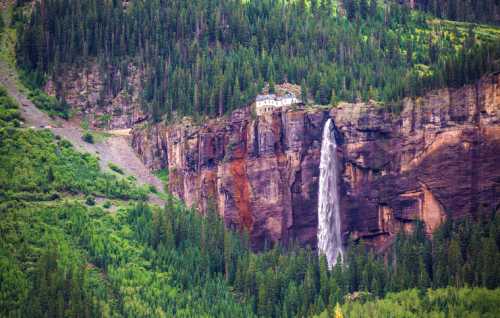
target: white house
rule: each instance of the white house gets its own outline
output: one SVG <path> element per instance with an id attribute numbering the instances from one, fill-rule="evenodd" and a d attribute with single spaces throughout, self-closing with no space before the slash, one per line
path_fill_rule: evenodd
<path id="1" fill-rule="evenodd" d="M 292 105 L 301 103 L 300 99 L 299 99 L 292 93 L 288 93 L 283 96 L 278 96 L 274 94 L 260 95 L 256 96 L 256 111 L 257 115 L 274 111 L 284 107 L 288 107 Z"/>

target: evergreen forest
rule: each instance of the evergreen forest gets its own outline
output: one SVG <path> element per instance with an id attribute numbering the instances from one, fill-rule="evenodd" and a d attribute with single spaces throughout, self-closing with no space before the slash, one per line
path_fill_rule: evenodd
<path id="1" fill-rule="evenodd" d="M 416 0 L 416 7 L 422 10 L 427 11 L 440 18 L 446 18 L 452 20 L 465 21 L 480 22 L 499 25 L 500 21 L 500 16 L 498 15 L 500 11 L 500 2 L 496 0 L 470 1 L 472 0 L 448 0 L 444 1 L 432 0 Z"/>
<path id="2" fill-rule="evenodd" d="M 400 234 L 385 259 L 366 249 L 362 241 L 350 242 L 345 266 L 339 263 L 330 271 L 325 259 L 309 248 L 276 246 L 261 253 L 251 252 L 247 235 L 228 230 L 212 208 L 205 217 L 168 195 L 164 208 L 146 204 L 149 190 L 136 186 L 134 180 L 116 173 L 101 172 L 97 157 L 77 152 L 69 142 L 54 135 L 48 130 L 36 130 L 20 127 L 18 107 L 2 88 L 0 92 L 0 191 L 2 221 L 0 225 L 0 312 L 2 317 L 295 317 L 319 315 L 345 311 L 349 317 L 361 317 L 374 309 L 381 318 L 391 308 L 402 314 L 444 312 L 465 316 L 465 312 L 494 316 L 499 302 L 500 270 L 500 215 L 486 213 L 479 219 L 466 218 L 462 220 L 445 222 L 436 232 L 432 241 L 424 233 L 422 224 L 417 224 L 412 234 Z"/>
<path id="3" fill-rule="evenodd" d="M 204 115 L 213 116 L 222 115 L 250 103 L 267 83 L 271 91 L 276 83 L 289 82 L 302 86 L 302 99 L 313 104 L 334 104 L 340 101 L 375 100 L 390 105 L 406 96 L 419 95 L 432 88 L 463 85 L 486 73 L 500 70 L 498 62 L 500 55 L 498 30 L 471 24 L 459 24 L 437 19 L 423 11 L 413 11 L 395 1 L 359 0 L 302 0 L 292 1 L 266 0 L 258 1 L 224 0 L 165 1 L 157 0 L 116 1 L 94 0 L 82 1 L 47 0 L 36 3 L 31 15 L 19 13 L 18 62 L 28 74 L 33 85 L 41 85 L 49 78 L 56 78 L 66 67 L 81 67 L 90 62 L 99 64 L 106 75 L 104 93 L 116 94 L 121 90 L 134 90 L 126 83 L 131 64 L 143 71 L 142 106 L 155 120 L 170 119 L 174 114 L 197 116 Z"/>
<path id="4" fill-rule="evenodd" d="M 406 97 L 417 96 L 436 88 L 458 87 L 500 70 L 500 33 L 497 0 L 417 0 L 415 11 L 397 1 L 361 0 L 21 0 L 10 1 L 0 12 L 0 256 L 0 317 L 60 318 L 121 317 L 279 317 L 499 317 L 500 296 L 500 208 L 456 219 L 447 218 L 430 237 L 421 221 L 412 222 L 412 231 L 401 230 L 384 253 L 379 253 L 362 240 L 346 241 L 344 258 L 331 268 L 313 246 L 301 246 L 296 242 L 267 246 L 261 251 L 252 250 L 248 232 L 228 229 L 214 206 L 201 213 L 170 194 L 143 184 L 116 163 L 103 168 L 101 157 L 83 151 L 56 133 L 53 126 L 28 126 L 20 99 L 1 83 L 6 72 L 19 72 L 19 90 L 39 109 L 66 123 L 73 113 L 61 90 L 61 72 L 96 64 L 105 75 L 102 95 L 140 89 L 141 105 L 154 122 L 175 120 L 179 115 L 200 118 L 222 116 L 247 105 L 265 88 L 273 92 L 275 85 L 286 82 L 299 85 L 306 107 L 334 106 L 341 101 L 376 101 L 390 112 Z M 92 133 L 82 122 L 83 142 L 91 144 L 109 136 Z M 141 70 L 141 88 L 129 85 L 130 70 Z M 51 79 L 56 85 L 56 96 L 48 96 L 42 88 Z M 168 179 L 168 171 L 160 171 L 160 179 Z M 154 204 L 152 197 L 161 199 L 162 205 Z"/>

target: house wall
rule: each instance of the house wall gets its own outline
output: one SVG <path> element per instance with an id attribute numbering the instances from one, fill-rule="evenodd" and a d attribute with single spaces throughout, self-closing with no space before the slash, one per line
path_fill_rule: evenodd
<path id="1" fill-rule="evenodd" d="M 272 100 L 272 99 L 260 101 L 256 101 L 256 111 L 258 115 L 269 112 L 281 107 L 287 107 L 300 102 L 297 98 L 285 98 L 281 100 Z"/>

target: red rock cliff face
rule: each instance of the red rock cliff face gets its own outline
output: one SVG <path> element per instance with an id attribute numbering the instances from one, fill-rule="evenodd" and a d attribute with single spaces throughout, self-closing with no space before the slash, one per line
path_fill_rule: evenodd
<path id="1" fill-rule="evenodd" d="M 255 248 L 260 248 L 267 242 L 298 240 L 302 245 L 316 246 L 318 179 L 322 129 L 327 117 L 333 117 L 338 132 L 342 165 L 341 196 L 342 227 L 345 237 L 363 238 L 379 249 L 387 245 L 398 231 L 411 229 L 413 220 L 423 220 L 430 234 L 445 218 L 480 213 L 498 208 L 500 204 L 500 75 L 483 78 L 476 84 L 457 89 L 446 89 L 433 92 L 421 98 L 405 100 L 402 111 L 398 114 L 391 114 L 375 104 L 343 104 L 329 111 L 288 110 L 253 118 L 247 109 L 235 111 L 227 118 L 210 121 L 202 125 L 194 125 L 187 122 L 169 126 L 158 125 L 147 129 L 134 129 L 132 144 L 151 169 L 168 168 L 170 172 L 170 190 L 189 205 L 205 210 L 211 203 L 216 207 L 228 226 L 248 230 Z"/>

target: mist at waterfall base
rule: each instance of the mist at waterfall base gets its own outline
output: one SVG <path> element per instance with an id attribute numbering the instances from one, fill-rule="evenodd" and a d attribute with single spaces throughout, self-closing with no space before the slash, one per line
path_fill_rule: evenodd
<path id="1" fill-rule="evenodd" d="M 325 255 L 330 268 L 336 264 L 339 256 L 343 258 L 342 240 L 341 231 L 339 201 L 337 154 L 337 147 L 332 120 L 329 118 L 324 127 L 321 149 L 319 186 L 318 209 L 318 230 L 317 234 L 318 240 L 318 252 Z"/>

